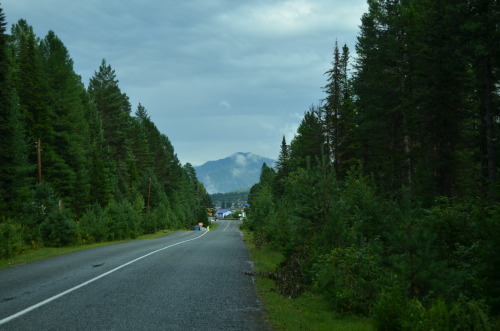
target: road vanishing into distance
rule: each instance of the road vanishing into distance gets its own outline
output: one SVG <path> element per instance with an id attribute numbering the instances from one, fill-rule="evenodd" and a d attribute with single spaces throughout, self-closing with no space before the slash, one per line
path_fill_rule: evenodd
<path id="1" fill-rule="evenodd" d="M 7 269 L 0 271 L 0 330 L 269 330 L 255 292 L 254 279 L 248 275 L 253 269 L 239 229 L 239 221 L 227 221 L 223 220 L 215 231 L 180 231 L 160 238 L 134 241 L 81 251 Z"/>

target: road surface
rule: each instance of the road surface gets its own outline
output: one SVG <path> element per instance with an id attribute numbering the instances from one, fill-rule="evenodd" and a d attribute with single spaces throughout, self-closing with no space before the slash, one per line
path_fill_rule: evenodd
<path id="1" fill-rule="evenodd" d="M 158 239 L 135 241 L 82 251 L 48 259 L 0 271 L 0 330 L 264 330 L 268 329 L 261 307 L 255 293 L 254 279 L 248 275 L 252 268 L 248 253 L 238 229 L 239 221 L 220 221 L 219 227 L 213 231 L 187 231 L 177 232 Z"/>

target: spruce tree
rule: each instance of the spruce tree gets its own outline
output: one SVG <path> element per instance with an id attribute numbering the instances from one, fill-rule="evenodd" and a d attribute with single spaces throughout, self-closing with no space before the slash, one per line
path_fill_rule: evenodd
<path id="1" fill-rule="evenodd" d="M 464 25 L 466 44 L 466 53 L 474 71 L 474 84 L 477 102 L 476 119 L 481 123 L 479 134 L 480 140 L 476 142 L 480 147 L 478 157 L 481 161 L 483 172 L 483 183 L 485 194 L 491 202 L 497 202 L 500 197 L 500 191 L 498 187 L 498 162 L 500 150 L 497 137 L 499 128 L 498 121 L 494 121 L 500 114 L 500 95 L 498 91 L 500 63 L 500 35 L 499 31 L 500 21 L 500 2 L 496 0 L 472 0 L 467 2 L 467 7 L 463 15 L 468 18 Z"/>
<path id="2" fill-rule="evenodd" d="M 105 146 L 109 151 L 112 171 L 116 174 L 116 182 L 115 194 L 120 195 L 126 195 L 131 187 L 131 173 L 133 158 L 128 137 L 130 129 L 130 103 L 127 96 L 120 90 L 114 69 L 103 59 L 99 69 L 90 80 L 88 90 L 90 96 L 101 116 L 102 120 L 102 127 Z"/>
<path id="3" fill-rule="evenodd" d="M 335 42 L 334 53 L 334 58 L 332 62 L 332 68 L 326 72 L 328 84 L 323 88 L 327 95 L 322 110 L 322 120 L 324 123 L 324 128 L 326 143 L 325 152 L 332 163 L 338 177 L 342 177 L 345 175 L 350 163 L 352 163 L 354 143 L 354 114 L 350 83 L 348 75 L 349 59 L 349 48 L 344 44 L 341 54 L 337 42 Z"/>
<path id="4" fill-rule="evenodd" d="M 290 166 L 292 171 L 298 168 L 306 168 L 308 164 L 316 164 L 316 161 L 322 158 L 324 151 L 325 142 L 322 122 L 320 116 L 320 110 L 316 107 L 311 107 L 310 110 L 305 113 L 301 123 L 297 130 L 297 134 L 292 141 L 290 145 Z"/>
<path id="5" fill-rule="evenodd" d="M 286 142 L 285 136 L 283 136 L 281 144 L 280 153 L 276 165 L 276 177 L 274 182 L 273 191 L 275 197 L 280 197 L 284 196 L 285 192 L 286 180 L 291 170 L 290 168 L 290 164 L 289 147 Z"/>
<path id="6" fill-rule="evenodd" d="M 409 89 L 411 76 L 408 72 L 410 60 L 409 55 L 405 18 L 401 1 L 370 1 L 369 6 L 369 12 L 362 17 L 362 25 L 356 48 L 358 55 L 354 85 L 357 100 L 356 104 L 360 121 L 359 125 L 361 149 L 360 157 L 365 165 L 367 171 L 375 175 L 378 183 L 385 191 L 393 193 L 398 191 L 403 184 L 409 185 L 408 157 L 410 152 L 410 139 L 407 133 L 409 107 L 407 90 Z"/>
<path id="7" fill-rule="evenodd" d="M 342 100 L 341 95 L 341 84 L 343 80 L 341 76 L 340 59 L 340 54 L 337 41 L 336 40 L 334 50 L 334 59 L 332 63 L 333 68 L 326 72 L 328 84 L 323 88 L 327 95 L 323 109 L 324 113 L 323 116 L 325 137 L 326 141 L 325 152 L 329 160 L 333 163 L 336 173 L 339 173 L 339 165 L 340 161 L 339 148 L 340 123 L 341 113 L 341 104 Z"/>
<path id="8" fill-rule="evenodd" d="M 432 201 L 437 196 L 460 196 L 457 185 L 460 180 L 458 170 L 460 163 L 458 156 L 463 153 L 464 139 L 464 121 L 467 115 L 468 101 L 470 97 L 469 86 L 470 75 L 460 36 L 464 19 L 460 9 L 464 4 L 444 0 L 436 1 L 425 0 L 417 9 L 422 16 L 420 32 L 416 41 L 422 44 L 418 51 L 418 57 L 415 70 L 419 70 L 416 76 L 415 94 L 422 124 L 419 141 L 421 147 L 420 156 L 418 162 L 419 172 L 424 174 L 424 178 L 419 185 L 423 189 L 420 195 L 431 194 L 427 201 Z"/>
<path id="9" fill-rule="evenodd" d="M 30 141 L 35 142 L 40 138 L 43 145 L 47 142 L 51 143 L 54 135 L 52 126 L 56 119 L 54 114 L 48 104 L 48 88 L 40 64 L 40 55 L 33 28 L 27 24 L 26 20 L 21 20 L 12 27 L 12 33 L 14 40 L 14 51 L 16 55 L 16 74 L 15 78 L 16 86 L 19 98 L 19 103 L 22 113 L 26 116 L 27 122 L 27 131 Z M 36 150 L 31 155 L 30 161 L 36 164 Z M 46 149 L 54 146 L 47 145 L 45 152 L 50 155 L 52 151 Z"/>
<path id="10" fill-rule="evenodd" d="M 13 87 L 12 67 L 12 63 L 9 52 L 8 36 L 6 33 L 6 28 L 5 16 L 0 6 L 0 214 L 11 216 L 15 215 L 21 208 L 22 202 L 26 197 L 29 186 L 28 175 L 30 169 L 27 162 L 27 146 L 25 140 L 24 118 L 22 116 L 19 109 L 17 96 Z"/>
<path id="11" fill-rule="evenodd" d="M 153 163 L 153 156 L 151 152 L 146 130 L 146 121 L 150 121 L 146 108 L 139 103 L 136 111 L 135 116 L 132 122 L 131 132 L 132 136 L 132 152 L 135 158 L 136 163 L 139 174 L 144 173 L 147 169 L 152 167 Z"/>
<path id="12" fill-rule="evenodd" d="M 119 88 L 114 69 L 103 59 L 98 71 L 95 72 L 89 83 L 88 90 L 89 94 L 100 112 L 103 120 L 104 137 L 107 144 L 110 147 L 113 158 L 117 160 L 119 156 L 123 156 L 123 153 L 126 149 L 125 142 L 126 144 L 127 117 L 129 114 L 129 105 L 128 100 Z"/>
<path id="13" fill-rule="evenodd" d="M 54 135 L 50 142 L 53 146 L 54 153 L 57 157 L 57 162 L 53 161 L 45 166 L 46 179 L 66 202 L 73 205 L 81 212 L 84 208 L 78 198 L 85 185 L 84 164 L 85 153 L 84 148 L 86 144 L 85 137 L 88 137 L 88 126 L 84 118 L 84 111 L 82 101 L 80 97 L 82 85 L 80 79 L 73 70 L 73 62 L 65 46 L 52 30 L 47 35 L 40 43 L 41 67 L 48 86 L 47 96 L 51 111 L 57 119 L 52 123 Z"/>
<path id="14" fill-rule="evenodd" d="M 113 163 L 111 159 L 110 152 L 105 142 L 103 128 L 102 117 L 95 104 L 90 98 L 86 90 L 82 89 L 80 96 L 84 110 L 85 120 L 88 126 L 88 131 L 85 164 L 88 179 L 88 183 L 84 188 L 84 200 L 86 205 L 91 206 L 98 204 L 102 207 L 107 206 L 113 196 L 116 185 L 116 175 L 112 170 Z"/>

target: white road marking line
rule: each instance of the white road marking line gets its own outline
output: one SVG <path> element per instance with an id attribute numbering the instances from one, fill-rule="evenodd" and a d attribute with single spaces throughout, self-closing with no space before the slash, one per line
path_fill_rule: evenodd
<path id="1" fill-rule="evenodd" d="M 177 245 L 198 239 L 203 236 L 209 232 L 204 232 L 200 236 L 190 239 L 182 241 L 178 243 L 167 246 L 149 253 L 126 263 L 115 268 L 98 276 L 76 286 L 58 294 L 51 297 L 45 300 L 27 308 L 17 313 L 0 320 L 0 325 L 4 324 L 29 312 L 51 302 L 65 295 L 74 291 L 91 283 L 112 273 L 124 267 L 132 264 L 144 258 L 159 252 Z"/>
<path id="2" fill-rule="evenodd" d="M 227 221 L 227 224 L 223 231 L 227 231 L 226 230 L 228 227 L 230 223 L 230 221 Z"/>

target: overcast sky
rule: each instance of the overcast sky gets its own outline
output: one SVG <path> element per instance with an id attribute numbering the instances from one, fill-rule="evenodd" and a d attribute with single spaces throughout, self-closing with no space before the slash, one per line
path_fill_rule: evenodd
<path id="1" fill-rule="evenodd" d="M 248 152 L 276 159 L 283 134 L 290 143 L 305 111 L 324 97 L 322 89 L 326 82 L 324 72 L 330 68 L 335 40 L 350 47 L 352 57 L 362 14 L 368 10 L 365 0 L 170 0 L 0 0 L 7 22 L 11 24 L 22 18 L 32 25 L 37 36 L 42 38 L 52 29 L 66 46 L 74 62 L 74 67 L 86 86 L 104 57 L 115 71 L 121 90 L 129 96 L 134 112 L 139 102 L 145 107 L 159 130 L 169 137 L 181 162 L 201 165 L 207 161 L 220 159 L 237 152 Z"/>

